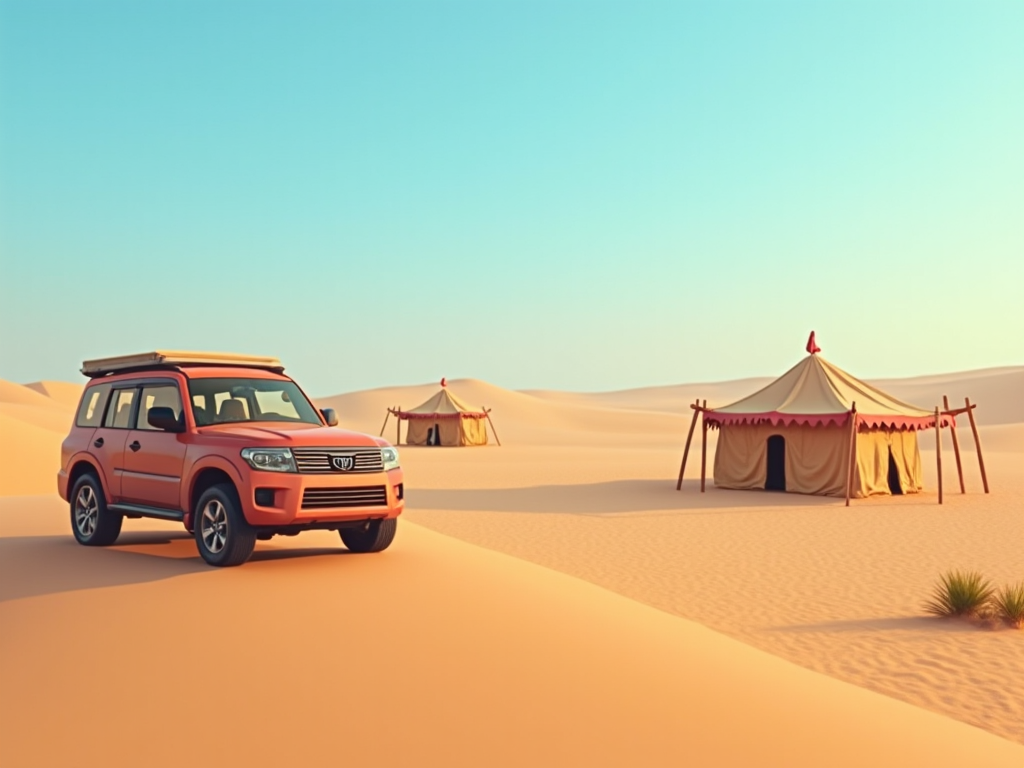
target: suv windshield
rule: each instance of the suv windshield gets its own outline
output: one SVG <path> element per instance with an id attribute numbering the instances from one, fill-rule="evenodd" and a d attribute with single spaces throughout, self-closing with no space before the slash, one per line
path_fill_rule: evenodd
<path id="1" fill-rule="evenodd" d="M 197 426 L 226 423 L 266 421 L 323 424 L 316 411 L 294 382 L 281 380 L 248 378 L 202 378 L 189 380 L 190 399 Z"/>

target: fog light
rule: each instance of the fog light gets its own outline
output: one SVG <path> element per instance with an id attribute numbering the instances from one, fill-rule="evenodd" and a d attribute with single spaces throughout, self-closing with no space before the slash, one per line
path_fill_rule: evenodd
<path id="1" fill-rule="evenodd" d="M 394 486 L 395 495 L 397 500 L 402 500 L 404 497 L 404 482 Z"/>
<path id="2" fill-rule="evenodd" d="M 255 491 L 255 502 L 257 506 L 274 507 L 275 493 L 274 489 L 266 488 L 257 488 Z"/>

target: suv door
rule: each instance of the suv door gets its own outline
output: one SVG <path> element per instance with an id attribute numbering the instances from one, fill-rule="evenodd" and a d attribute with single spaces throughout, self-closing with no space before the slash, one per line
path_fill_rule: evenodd
<path id="1" fill-rule="evenodd" d="M 124 453 L 130 426 L 133 421 L 138 392 L 135 384 L 131 382 L 118 382 L 114 387 L 108 402 L 107 409 L 101 426 L 96 429 L 92 436 L 92 442 L 89 450 L 97 460 L 104 475 L 109 496 L 108 503 L 114 503 L 121 499 L 122 474 L 124 467 Z"/>
<path id="2" fill-rule="evenodd" d="M 181 478 L 187 446 L 186 433 L 166 432 L 147 423 L 149 410 L 156 407 L 169 407 L 182 422 L 182 399 L 177 382 L 168 380 L 160 383 L 147 383 L 141 386 L 134 429 L 128 434 L 124 454 L 124 472 L 122 478 L 122 496 L 124 501 L 171 509 L 180 509 Z"/>

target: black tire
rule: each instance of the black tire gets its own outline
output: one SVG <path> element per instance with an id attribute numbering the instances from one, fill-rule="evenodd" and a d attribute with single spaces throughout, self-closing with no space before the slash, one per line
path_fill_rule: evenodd
<path id="1" fill-rule="evenodd" d="M 256 539 L 256 532 L 244 518 L 236 490 L 231 484 L 213 485 L 201 495 L 196 508 L 193 526 L 197 547 L 202 558 L 210 565 L 218 567 L 230 567 L 240 565 L 248 560 L 254 550 Z"/>
<path id="2" fill-rule="evenodd" d="M 113 544 L 119 536 L 123 521 L 122 514 L 109 510 L 107 506 L 101 483 L 94 474 L 88 473 L 81 476 L 73 485 L 69 504 L 72 531 L 78 543 L 88 546 L 107 546 Z"/>
<path id="3" fill-rule="evenodd" d="M 357 529 L 339 530 L 340 537 L 345 545 L 350 551 L 358 553 L 369 553 L 383 551 L 393 542 L 397 528 L 397 518 L 372 521 L 367 529 Z"/>

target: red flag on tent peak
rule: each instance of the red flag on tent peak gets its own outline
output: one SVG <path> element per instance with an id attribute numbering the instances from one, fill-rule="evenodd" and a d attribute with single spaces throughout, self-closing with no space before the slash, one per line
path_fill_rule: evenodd
<path id="1" fill-rule="evenodd" d="M 815 341 L 815 332 L 811 331 L 809 338 L 807 343 L 806 350 L 809 354 L 815 354 L 821 351 L 820 347 L 818 347 Z"/>
<path id="2" fill-rule="evenodd" d="M 440 384 L 443 388 L 446 387 L 446 379 L 444 376 L 441 380 Z"/>

